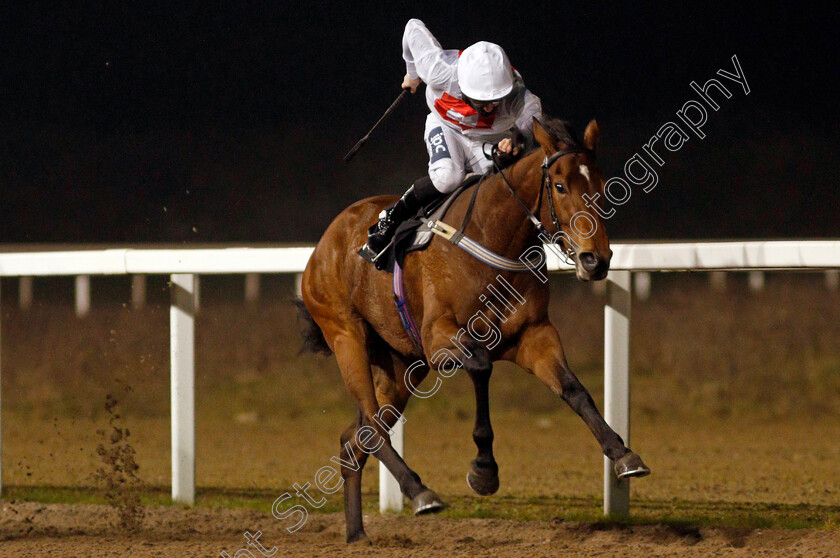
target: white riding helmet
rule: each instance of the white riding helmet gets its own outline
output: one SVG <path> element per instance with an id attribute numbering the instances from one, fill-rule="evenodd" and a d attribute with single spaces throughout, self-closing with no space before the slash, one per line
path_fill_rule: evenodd
<path id="1" fill-rule="evenodd" d="M 457 69 L 457 75 L 461 92 L 472 100 L 491 101 L 501 99 L 510 93 L 513 88 L 513 72 L 507 56 L 501 47 L 493 43 L 482 41 L 469 47 L 463 51 L 459 59 Z"/>

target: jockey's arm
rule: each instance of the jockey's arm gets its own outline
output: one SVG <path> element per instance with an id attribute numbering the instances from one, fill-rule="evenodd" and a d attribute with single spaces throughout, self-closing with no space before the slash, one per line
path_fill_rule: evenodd
<path id="1" fill-rule="evenodd" d="M 452 67 L 442 59 L 443 50 L 437 40 L 420 19 L 411 19 L 406 25 L 402 41 L 403 57 L 406 63 L 406 73 L 401 88 L 410 89 L 413 94 L 421 80 L 428 85 L 444 86 L 451 77 Z"/>
<path id="2" fill-rule="evenodd" d="M 516 128 L 529 139 L 533 134 L 532 129 L 534 117 L 540 117 L 542 111 L 541 102 L 539 98 L 528 90 L 526 88 L 522 99 L 522 105 L 517 114 L 515 124 Z"/>
<path id="3" fill-rule="evenodd" d="M 517 107 L 517 115 L 514 129 L 512 129 L 511 137 L 502 139 L 496 146 L 501 153 L 507 154 L 515 157 L 520 154 L 520 151 L 524 148 L 532 134 L 531 128 L 532 124 L 532 118 L 541 114 L 541 103 L 539 98 L 528 90 L 524 89 L 520 98 L 517 99 L 514 106 Z"/>

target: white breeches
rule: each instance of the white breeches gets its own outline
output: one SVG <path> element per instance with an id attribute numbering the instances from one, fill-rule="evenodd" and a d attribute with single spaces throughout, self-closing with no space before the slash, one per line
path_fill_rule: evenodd
<path id="1" fill-rule="evenodd" d="M 429 157 L 429 175 L 435 188 L 442 193 L 448 193 L 456 189 L 462 182 L 467 172 L 484 173 L 492 168 L 493 162 L 485 156 L 484 150 L 487 143 L 486 151 L 489 156 L 491 146 L 507 136 L 505 134 L 483 136 L 479 139 L 470 138 L 442 123 L 436 115 L 430 113 L 427 118 L 424 134 L 425 143 Z"/>

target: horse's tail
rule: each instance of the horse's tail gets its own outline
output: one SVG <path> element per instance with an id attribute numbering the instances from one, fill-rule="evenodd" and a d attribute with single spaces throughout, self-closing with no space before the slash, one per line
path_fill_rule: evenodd
<path id="1" fill-rule="evenodd" d="M 302 322 L 301 334 L 303 338 L 303 344 L 299 353 L 307 352 L 315 352 L 327 355 L 333 354 L 324 337 L 322 330 L 314 320 L 301 298 L 297 298 L 293 301 L 297 309 L 299 318 Z"/>

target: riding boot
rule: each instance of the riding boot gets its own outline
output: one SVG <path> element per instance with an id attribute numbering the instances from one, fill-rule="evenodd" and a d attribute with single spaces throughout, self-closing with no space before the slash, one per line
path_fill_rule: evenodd
<path id="1" fill-rule="evenodd" d="M 367 246 L 374 252 L 378 254 L 387 246 L 398 226 L 406 219 L 414 215 L 421 206 L 412 185 L 395 204 L 383 210 L 379 216 L 379 221 L 370 227 L 368 231 L 368 239 Z"/>
<path id="2" fill-rule="evenodd" d="M 366 246 L 369 252 L 376 255 L 374 262 L 378 269 L 383 269 L 385 262 L 381 261 L 378 256 L 387 248 L 398 226 L 407 219 L 414 216 L 420 209 L 431 201 L 439 197 L 440 193 L 435 189 L 429 177 L 425 176 L 417 180 L 403 195 L 396 203 L 382 211 L 379 216 L 379 221 L 370 227 L 368 231 L 368 240 Z"/>

